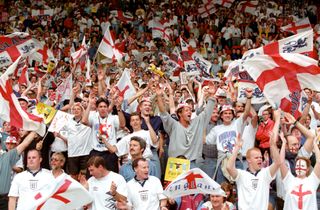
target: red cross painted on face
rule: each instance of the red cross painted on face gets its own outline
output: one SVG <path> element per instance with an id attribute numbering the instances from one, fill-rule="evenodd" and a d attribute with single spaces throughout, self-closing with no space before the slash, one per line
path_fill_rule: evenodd
<path id="1" fill-rule="evenodd" d="M 295 170 L 297 175 L 306 175 L 307 171 L 307 165 L 306 161 L 302 159 L 298 159 L 298 161 L 296 163 Z"/>
<path id="2" fill-rule="evenodd" d="M 60 194 L 61 194 L 67 191 L 70 186 L 73 183 L 69 180 L 67 178 L 62 186 L 61 184 L 61 187 L 48 199 L 52 198 L 60 201 L 66 204 L 72 202 L 66 198 L 61 196 Z M 40 199 L 42 197 L 41 193 L 38 193 L 35 197 L 36 200 Z M 46 201 L 44 202 L 37 207 L 37 210 L 39 210 L 43 207 L 46 202 Z"/>
<path id="3" fill-rule="evenodd" d="M 185 177 L 185 178 L 187 181 L 188 185 L 188 189 L 196 189 L 196 180 L 194 179 L 198 178 L 202 178 L 204 177 L 200 174 L 194 174 L 192 171 L 190 174 Z"/>
<path id="4" fill-rule="evenodd" d="M 298 196 L 298 209 L 301 210 L 303 209 L 303 196 L 307 195 L 312 194 L 312 192 L 308 190 L 308 191 L 303 192 L 302 189 L 302 185 L 303 187 L 302 183 L 300 186 L 299 184 L 298 191 L 296 191 L 292 190 L 291 193 L 292 194 Z"/>

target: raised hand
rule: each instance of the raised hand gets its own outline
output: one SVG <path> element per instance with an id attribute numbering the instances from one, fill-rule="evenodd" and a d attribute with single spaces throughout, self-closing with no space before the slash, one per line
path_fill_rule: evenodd
<path id="1" fill-rule="evenodd" d="M 286 120 L 287 124 L 293 124 L 296 122 L 296 118 L 295 120 L 294 115 L 293 117 L 290 113 L 286 112 L 285 111 L 284 116 Z"/>
<path id="2" fill-rule="evenodd" d="M 247 99 L 248 98 L 252 98 L 253 94 L 253 89 L 251 88 L 246 88 L 245 91 Z"/>

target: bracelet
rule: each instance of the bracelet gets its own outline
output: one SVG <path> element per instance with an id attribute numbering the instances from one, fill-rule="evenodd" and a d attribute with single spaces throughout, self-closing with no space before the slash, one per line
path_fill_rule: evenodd
<path id="1" fill-rule="evenodd" d="M 300 121 L 296 120 L 293 124 L 295 127 L 296 125 L 296 124 Z"/>

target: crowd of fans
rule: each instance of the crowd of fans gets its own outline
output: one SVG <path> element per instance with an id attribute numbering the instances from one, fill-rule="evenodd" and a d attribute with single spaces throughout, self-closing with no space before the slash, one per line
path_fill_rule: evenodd
<path id="1" fill-rule="evenodd" d="M 52 50 L 56 66 L 51 74 L 44 74 L 47 66 L 42 63 L 32 63 L 29 67 L 29 84 L 18 83 L 18 78 L 12 77 L 12 84 L 21 106 L 26 112 L 31 112 L 39 101 L 75 116 L 60 132 L 47 132 L 44 138 L 37 136 L 35 132 L 20 130 L 3 121 L 1 125 L 0 188 L 0 209 L 11 209 L 23 209 L 29 198 L 26 188 L 30 177 L 39 180 L 38 186 L 30 183 L 31 190 L 38 189 L 49 181 L 47 168 L 55 178 L 65 172 L 84 185 L 94 197 L 93 204 L 83 208 L 102 209 L 127 209 L 131 206 L 136 209 L 252 209 L 256 206 L 271 209 L 294 209 L 298 201 L 288 195 L 291 186 L 294 181 L 314 187 L 310 191 L 313 197 L 303 203 L 303 209 L 317 209 L 316 195 L 320 179 L 318 146 L 314 142 L 320 123 L 320 90 L 305 89 L 308 99 L 301 117 L 297 120 L 289 113 L 282 114 L 267 104 L 251 104 L 252 90 L 247 88 L 245 95 L 247 99 L 244 103 L 237 101 L 236 81 L 222 79 L 223 74 L 233 60 L 240 59 L 245 51 L 267 45 L 290 35 L 279 28 L 307 16 L 315 32 L 320 31 L 319 2 L 291 0 L 268 1 L 260 0 L 254 15 L 237 9 L 238 1 L 233 2 L 230 8 L 215 4 L 215 12 L 203 18 L 197 9 L 207 2 L 180 0 L 157 2 L 152 0 L 146 1 L 72 1 L 19 0 L 4 2 L 1 6 L 0 35 L 6 35 L 18 31 L 27 32 Z M 168 157 L 176 157 L 190 160 L 190 168 L 200 168 L 222 186 L 226 196 L 194 194 L 174 199 L 164 197 L 162 193 L 165 186 L 164 175 Z M 188 76 L 186 83 L 168 70 L 164 55 L 175 58 L 175 49 L 180 48 L 180 36 L 212 64 L 210 71 L 211 79 L 204 81 L 200 77 Z M 121 63 L 106 59 L 97 51 L 107 27 L 124 55 Z M 71 52 L 80 48 L 84 36 L 88 43 L 88 54 L 91 61 L 90 79 L 86 78 L 86 68 L 76 72 L 71 59 Z M 137 93 L 130 98 L 124 98 L 122 91 L 116 85 L 125 68 L 129 69 L 131 81 Z M 63 101 L 57 101 L 55 91 L 60 82 L 67 78 L 73 74 L 73 86 L 71 96 Z M 170 29 L 168 38 L 152 37 L 153 20 L 166 24 Z M 53 15 L 32 16 L 31 10 L 53 9 Z M 160 68 L 164 75 L 160 75 L 150 70 L 150 63 Z M 112 11 L 122 11 L 117 17 Z M 315 48 L 319 46 L 315 38 Z M 310 171 L 312 165 L 315 173 Z M 118 17 L 126 16 L 125 20 Z"/>

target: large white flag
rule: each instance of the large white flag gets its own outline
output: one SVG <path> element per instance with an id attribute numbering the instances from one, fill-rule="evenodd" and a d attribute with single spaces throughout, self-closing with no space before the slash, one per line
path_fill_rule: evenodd
<path id="1" fill-rule="evenodd" d="M 39 47 L 36 42 L 29 34 L 21 32 L 16 32 L 11 34 L 3 36 L 0 36 L 0 68 L 12 64 L 18 57 L 23 56 L 27 56 L 39 49 Z"/>
<path id="2" fill-rule="evenodd" d="M 172 198 L 180 197 L 186 195 L 201 193 L 204 194 L 213 194 L 218 195 L 225 196 L 225 192 L 221 189 L 220 185 L 217 183 L 199 168 L 194 168 L 180 175 L 169 184 L 166 188 L 164 192 L 164 193 L 167 197 Z"/>
<path id="3" fill-rule="evenodd" d="M 124 69 L 124 70 L 116 86 L 116 87 L 119 91 L 119 97 L 123 97 L 125 99 L 129 99 L 136 94 L 136 91 L 131 81 L 131 78 L 129 69 Z M 138 107 L 138 102 L 136 101 L 130 105 L 130 110 L 127 111 L 132 112 L 136 111 L 137 105 Z"/>
<path id="4" fill-rule="evenodd" d="M 82 45 L 81 43 L 80 49 L 79 49 L 76 51 L 72 53 L 71 54 L 72 61 L 75 66 L 78 62 L 79 62 L 81 57 L 84 56 L 86 56 L 88 51 L 88 46 L 86 44 L 85 35 L 82 41 Z"/>
<path id="5" fill-rule="evenodd" d="M 296 34 L 306 31 L 312 30 L 312 27 L 308 18 L 307 16 L 306 18 L 304 18 L 287 25 L 280 28 L 283 32 L 284 31 L 290 32 Z"/>
<path id="6" fill-rule="evenodd" d="M 63 174 L 56 178 L 55 182 L 51 183 L 47 188 L 38 193 L 34 195 L 34 200 L 30 200 L 29 206 L 25 206 L 25 210 L 31 210 L 35 209 L 40 210 L 54 210 L 52 209 L 67 210 L 76 209 L 88 204 L 92 202 L 93 199 L 87 190 L 78 182 L 73 179 L 67 174 Z"/>
<path id="7" fill-rule="evenodd" d="M 304 88 L 308 88 L 312 90 L 320 90 L 320 67 L 318 67 L 318 61 L 304 55 L 295 53 L 281 53 L 283 54 L 265 55 L 257 55 L 252 58 L 245 61 L 243 65 L 246 70 L 263 92 L 265 96 L 273 107 L 279 107 L 284 111 L 292 113 L 295 117 L 299 117 L 299 105 L 301 96 L 301 92 Z"/>
<path id="8" fill-rule="evenodd" d="M 98 51 L 106 57 L 114 60 L 115 58 L 119 63 L 120 61 L 124 55 L 123 52 L 120 51 L 114 43 L 114 41 L 111 35 L 109 27 L 108 27 L 101 42 L 99 46 Z"/>
<path id="9" fill-rule="evenodd" d="M 43 119 L 27 112 L 22 109 L 18 100 L 13 91 L 11 81 L 9 77 L 12 75 L 17 67 L 20 57 L 5 71 L 5 72 L 0 78 L 0 118 L 10 123 L 11 126 L 25 130 L 32 131 L 36 131 L 39 135 L 43 136 L 45 132 L 45 126 L 43 122 Z"/>

